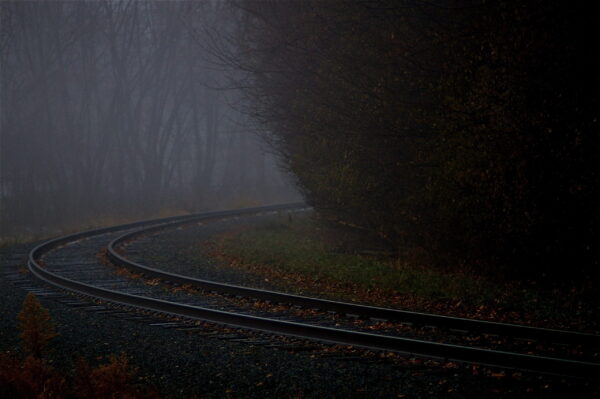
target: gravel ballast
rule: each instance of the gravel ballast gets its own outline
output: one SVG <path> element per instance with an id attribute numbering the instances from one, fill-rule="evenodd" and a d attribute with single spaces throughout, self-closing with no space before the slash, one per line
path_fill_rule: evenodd
<path id="1" fill-rule="evenodd" d="M 504 397 L 571 397 L 580 392 L 583 398 L 598 395 L 598 385 L 592 382 L 529 374 L 497 373 L 493 376 L 481 368 L 473 372 L 471 366 L 445 367 L 420 360 L 390 363 L 370 362 L 360 358 L 327 358 L 307 352 L 294 352 L 220 339 L 205 335 L 206 331 L 186 331 L 150 325 L 147 321 L 129 320 L 127 316 L 96 312 L 60 303 L 61 298 L 39 296 L 41 303 L 48 308 L 60 334 L 51 345 L 48 358 L 56 368 L 70 369 L 79 355 L 87 359 L 93 364 L 105 362 L 110 354 L 126 353 L 132 365 L 139 368 L 139 382 L 156 387 L 164 396 L 186 398 L 195 395 L 204 398 L 283 398 L 414 397 L 421 398 Z M 0 288 L 3 297 L 0 306 L 0 352 L 19 352 L 18 331 L 16 327 L 16 317 L 27 291 L 24 287 L 40 286 L 30 275 L 14 273 L 25 264 L 23 256 L 33 245 L 16 245 L 0 250 L 2 265 Z M 173 241 L 166 242 L 175 257 L 181 251 L 172 243 L 184 241 L 177 234 L 194 234 L 196 243 L 230 227 L 237 220 L 191 229 L 176 230 L 167 234 Z M 218 266 L 207 260 L 207 268 L 218 274 Z M 243 284 L 253 276 L 238 276 L 236 283 Z M 232 276 L 220 276 L 227 281 L 231 282 Z"/>

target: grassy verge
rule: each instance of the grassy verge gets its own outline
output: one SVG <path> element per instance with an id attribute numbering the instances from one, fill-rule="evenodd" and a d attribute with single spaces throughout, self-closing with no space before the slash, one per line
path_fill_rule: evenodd
<path id="1" fill-rule="evenodd" d="M 308 216 L 291 219 L 282 217 L 262 225 L 248 227 L 236 232 L 223 235 L 217 239 L 213 253 L 232 267 L 242 268 L 279 284 L 281 289 L 289 291 L 345 300 L 353 300 L 385 306 L 391 306 L 463 316 L 576 329 L 597 329 L 591 323 L 597 313 L 597 306 L 582 304 L 580 291 L 562 292 L 537 290 L 530 284 L 526 285 L 515 282 L 498 282 L 468 271 L 446 272 L 422 266 L 411 265 L 395 260 L 349 252 L 338 250 L 345 245 L 338 243 L 330 230 L 320 225 Z"/>
<path id="2" fill-rule="evenodd" d="M 401 265 L 396 262 L 384 261 L 368 256 L 336 252 L 329 242 L 322 238 L 322 231 L 308 218 L 303 218 L 292 223 L 277 222 L 247 230 L 226 238 L 223 243 L 226 253 L 239 257 L 251 263 L 261 264 L 284 272 L 304 274 L 320 279 L 341 282 L 349 282 L 366 289 L 382 289 L 390 291 L 407 292 L 430 299 L 462 297 L 477 303 L 484 303 L 491 300 L 497 296 L 497 289 L 469 276 L 443 273 L 413 266 Z"/>

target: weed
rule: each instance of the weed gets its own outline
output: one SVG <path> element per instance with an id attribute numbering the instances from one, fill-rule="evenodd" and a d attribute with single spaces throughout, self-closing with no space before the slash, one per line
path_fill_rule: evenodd
<path id="1" fill-rule="evenodd" d="M 43 307 L 33 293 L 28 293 L 26 297 L 21 311 L 18 316 L 19 327 L 21 331 L 21 336 L 23 348 L 26 353 L 37 359 L 41 358 L 42 352 L 50 340 L 58 335 L 56 331 L 47 309 Z"/>
<path id="2" fill-rule="evenodd" d="M 65 379 L 41 359 L 29 355 L 23 362 L 6 354 L 0 354 L 0 397 L 17 399 L 24 398 L 37 398 L 41 399 L 52 398 L 63 398 L 67 396 L 67 389 Z"/>
<path id="3" fill-rule="evenodd" d="M 28 355 L 23 361 L 13 355 L 6 353 L 0 353 L 0 398 L 23 399 L 35 398 L 40 399 L 67 399 L 74 398 L 101 399 L 155 399 L 159 397 L 156 392 L 133 385 L 132 380 L 137 370 L 129 365 L 127 357 L 123 354 L 119 356 L 111 356 L 108 363 L 92 368 L 85 360 L 80 359 L 77 365 L 76 377 L 73 379 L 49 366 L 47 362 L 41 358 L 44 348 L 51 339 L 57 335 L 48 311 L 39 302 L 33 294 L 29 293 L 24 302 L 22 311 L 17 315 L 23 341 L 23 348 Z"/>
<path id="4" fill-rule="evenodd" d="M 148 398 L 155 397 L 155 394 L 151 392 L 144 392 L 132 385 L 132 380 L 138 370 L 131 367 L 125 353 L 118 356 L 111 355 L 107 364 L 100 365 L 95 368 L 91 368 L 86 360 L 81 358 L 78 362 L 74 390 L 80 397 L 100 399 L 125 398 Z"/>

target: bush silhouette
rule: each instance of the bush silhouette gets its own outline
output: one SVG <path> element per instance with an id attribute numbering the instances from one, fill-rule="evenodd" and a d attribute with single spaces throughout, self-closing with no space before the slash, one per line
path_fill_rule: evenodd
<path id="1" fill-rule="evenodd" d="M 32 293 L 28 293 L 24 301 L 22 309 L 18 316 L 19 327 L 21 331 L 21 338 L 24 351 L 35 358 L 40 359 L 43 351 L 50 340 L 58 335 L 56 331 L 47 309 L 43 307 L 37 299 Z"/>

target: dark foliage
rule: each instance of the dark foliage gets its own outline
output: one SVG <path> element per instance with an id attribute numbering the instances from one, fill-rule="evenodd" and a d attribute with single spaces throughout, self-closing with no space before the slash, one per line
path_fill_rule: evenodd
<path id="1" fill-rule="evenodd" d="M 21 333 L 22 345 L 25 352 L 35 358 L 40 359 L 45 348 L 49 342 L 58 335 L 49 314 L 48 310 L 41 305 L 34 294 L 28 292 L 21 311 L 18 315 L 18 320 Z"/>
<path id="2" fill-rule="evenodd" d="M 595 26 L 589 11 L 560 1 L 489 2 L 485 1 L 432 2 L 390 1 L 345 2 L 240 2 L 245 18 L 239 32 L 240 65 L 250 73 L 246 85 L 251 112 L 278 136 L 274 143 L 287 160 L 310 201 L 327 218 L 363 229 L 364 233 L 378 236 L 401 253 L 425 253 L 424 261 L 434 261 L 440 265 L 475 264 L 488 271 L 501 269 L 552 275 L 561 270 L 552 266 L 560 262 L 569 269 L 594 274 L 598 259 L 599 218 L 599 112 L 600 66 L 593 41 Z"/>
<path id="3" fill-rule="evenodd" d="M 126 355 L 110 356 L 107 363 L 93 368 L 83 359 L 79 359 L 75 373 L 66 373 L 51 366 L 51 362 L 42 357 L 45 348 L 50 340 L 58 335 L 48 310 L 41 304 L 33 294 L 29 293 L 26 297 L 21 311 L 17 317 L 21 331 L 22 344 L 26 357 L 21 360 L 9 352 L 0 354 L 0 398 L 23 399 L 66 399 L 77 398 L 100 399 L 156 399 L 160 395 L 148 387 L 143 387 L 133 382 L 136 369 L 130 366 Z M 68 374 L 76 374 L 74 378 Z"/>

